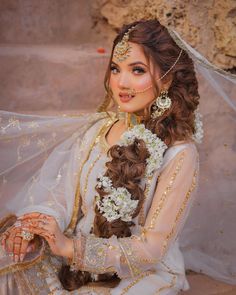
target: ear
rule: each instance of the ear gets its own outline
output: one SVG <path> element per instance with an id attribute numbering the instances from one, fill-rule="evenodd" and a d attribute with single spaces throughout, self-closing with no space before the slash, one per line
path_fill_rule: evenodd
<path id="1" fill-rule="evenodd" d="M 163 83 L 162 87 L 164 88 L 162 89 L 169 89 L 171 85 L 173 80 L 173 76 L 171 75 L 167 75 L 164 80 Z"/>

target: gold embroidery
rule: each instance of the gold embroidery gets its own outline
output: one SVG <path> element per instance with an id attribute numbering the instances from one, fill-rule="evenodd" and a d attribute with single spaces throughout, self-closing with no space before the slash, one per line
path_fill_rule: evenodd
<path id="1" fill-rule="evenodd" d="M 68 234 L 72 233 L 76 225 L 77 220 L 77 216 L 81 201 L 80 190 L 80 178 L 83 167 L 85 163 L 88 159 L 92 149 L 96 142 L 97 138 L 104 127 L 104 125 L 102 125 L 102 126 L 98 131 L 94 137 L 91 143 L 83 162 L 82 163 L 80 167 L 77 179 L 77 186 L 75 195 L 75 199 L 73 209 L 72 215 L 70 223 L 67 228 L 65 232 Z M 84 142 L 82 142 L 80 150 L 82 150 L 84 147 Z"/>
<path id="2" fill-rule="evenodd" d="M 183 152 L 180 157 L 180 159 L 179 159 L 174 172 L 173 175 L 172 175 L 168 185 L 163 193 L 161 198 L 158 204 L 157 208 L 154 213 L 151 219 L 151 222 L 147 229 L 150 230 L 154 229 L 156 222 L 162 208 L 163 208 L 165 200 L 167 199 L 167 197 L 171 190 L 177 175 L 178 175 L 179 171 L 181 170 L 185 154 L 184 152 Z"/>
<path id="3" fill-rule="evenodd" d="M 20 124 L 19 119 L 18 121 L 15 117 L 11 117 L 8 121 L 9 124 L 4 127 L 1 127 L 1 132 L 2 134 L 6 134 L 6 129 L 12 126 L 13 127 L 17 127 L 20 131 L 21 129 Z"/>
<path id="4" fill-rule="evenodd" d="M 172 288 L 174 285 L 175 285 L 177 276 L 173 276 L 173 277 L 169 285 L 164 286 L 158 289 L 156 295 L 160 294 L 161 291 Z"/>
<path id="5" fill-rule="evenodd" d="M 193 191 L 196 185 L 196 182 L 197 170 L 195 170 L 191 185 L 186 195 L 181 207 L 178 212 L 175 219 L 174 224 L 171 230 L 167 236 L 166 235 L 166 240 L 164 242 L 162 251 L 162 255 L 163 255 L 167 247 L 168 242 L 171 237 L 173 236 L 175 227 L 183 212 L 186 206 L 191 194 Z"/>
<path id="6" fill-rule="evenodd" d="M 21 149 L 30 145 L 31 143 L 31 141 L 29 137 L 25 136 L 21 138 L 19 142 L 20 143 L 18 147 L 17 148 L 17 161 L 18 161 L 22 160 Z"/>
<path id="7" fill-rule="evenodd" d="M 0 275 L 4 275 L 10 272 L 13 273 L 20 270 L 29 269 L 27 268 L 31 267 L 37 263 L 41 262 L 45 257 L 45 255 L 43 254 L 41 254 L 34 259 L 30 261 L 20 262 L 22 263 L 16 263 L 12 265 L 6 267 L 2 269 L 0 269 Z"/>
<path id="8" fill-rule="evenodd" d="M 121 242 L 119 243 L 121 244 L 119 244 L 124 256 L 121 256 L 121 262 L 124 262 L 125 264 L 125 260 L 129 268 L 131 274 L 134 278 L 134 273 L 133 268 L 129 260 L 129 258 L 126 251 L 123 246 Z"/>
<path id="9" fill-rule="evenodd" d="M 139 276 L 126 287 L 123 290 L 121 294 L 122 295 L 126 294 L 129 290 L 131 288 L 141 280 L 145 277 L 146 277 L 153 274 L 154 273 L 156 272 L 154 271 L 150 271 L 152 270 L 148 271 L 147 271 L 143 273 Z"/>
<path id="10" fill-rule="evenodd" d="M 148 177 L 145 190 L 144 193 L 144 200 L 141 208 L 140 211 L 138 219 L 138 223 L 141 225 L 144 225 L 145 221 L 144 214 L 144 208 L 145 202 L 149 193 L 153 176 L 149 177 Z"/>
<path id="11" fill-rule="evenodd" d="M 90 271 L 97 274 L 106 272 L 111 271 L 115 272 L 115 269 L 112 267 L 105 268 L 105 263 L 107 255 L 107 251 L 109 247 L 109 242 L 105 239 L 99 238 L 92 234 L 86 237 L 86 243 L 84 255 L 84 260 L 80 270 L 83 270 Z"/>
<path id="12" fill-rule="evenodd" d="M 158 259 L 152 258 L 146 258 L 139 256 L 135 255 L 138 253 L 138 249 L 134 249 L 132 245 L 132 240 L 135 239 L 140 240 L 139 238 L 135 236 L 131 236 L 131 238 L 123 238 L 119 239 L 119 244 L 121 249 L 123 253 L 123 256 L 121 256 L 120 260 L 122 264 L 128 265 L 130 272 L 132 276 L 136 276 L 142 272 L 141 268 L 143 264 L 153 264 L 158 262 Z"/>
<path id="13" fill-rule="evenodd" d="M 164 261 L 161 261 L 161 264 L 163 264 L 169 273 L 174 274 L 178 274 L 172 270 Z"/>
<path id="14" fill-rule="evenodd" d="M 83 198 L 82 209 L 82 210 L 86 217 L 88 211 L 85 203 L 85 200 L 88 187 L 88 179 L 91 173 L 91 172 L 95 165 L 97 161 L 101 158 L 102 154 L 99 154 L 95 159 L 90 165 L 88 172 L 86 176 L 85 183 L 84 193 L 82 197 Z"/>
<path id="15" fill-rule="evenodd" d="M 107 142 L 105 136 L 106 138 L 106 136 L 108 132 L 111 128 L 119 119 L 115 119 L 114 116 L 112 120 L 111 118 L 107 123 L 104 129 L 102 130 L 99 142 L 100 142 L 100 145 L 102 149 L 106 154 L 107 152 L 108 151 L 110 147 Z"/>
<path id="16" fill-rule="evenodd" d="M 34 295 L 38 294 L 37 289 L 36 293 L 33 293 L 32 287 L 31 289 L 29 285 L 26 281 L 23 270 L 22 272 L 17 272 L 14 274 L 14 278 L 16 282 L 17 286 L 17 287 L 23 294 Z"/>
<path id="17" fill-rule="evenodd" d="M 38 122 L 32 121 L 27 124 L 28 126 L 28 128 L 38 128 L 39 126 Z"/>

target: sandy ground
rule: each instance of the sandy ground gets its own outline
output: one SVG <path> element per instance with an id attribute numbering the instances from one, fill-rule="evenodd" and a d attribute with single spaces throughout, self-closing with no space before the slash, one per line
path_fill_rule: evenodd
<path id="1" fill-rule="evenodd" d="M 190 284 L 190 290 L 183 292 L 182 292 L 178 295 L 235 295 L 236 293 L 236 286 L 228 285 L 224 283 L 214 280 L 211 278 L 205 275 L 199 274 L 192 272 L 192 273 L 187 275 L 188 280 Z"/>

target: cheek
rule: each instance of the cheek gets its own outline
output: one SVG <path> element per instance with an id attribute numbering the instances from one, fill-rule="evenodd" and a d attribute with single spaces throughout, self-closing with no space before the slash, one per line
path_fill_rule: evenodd
<path id="1" fill-rule="evenodd" d="M 117 88 L 117 79 L 113 76 L 110 77 L 109 85 L 112 90 L 113 87 L 113 90 L 116 86 Z"/>
<path id="2" fill-rule="evenodd" d="M 133 88 L 134 88 L 139 91 L 140 90 L 141 90 L 151 85 L 152 83 L 151 77 L 147 75 L 146 75 L 142 77 L 139 77 L 137 80 L 133 81 Z"/>

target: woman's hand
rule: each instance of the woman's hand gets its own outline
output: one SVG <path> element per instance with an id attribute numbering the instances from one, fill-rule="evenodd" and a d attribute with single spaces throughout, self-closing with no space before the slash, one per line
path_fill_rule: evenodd
<path id="1" fill-rule="evenodd" d="M 26 253 L 31 252 L 35 250 L 36 246 L 35 240 L 29 241 L 23 239 L 21 235 L 21 231 L 22 231 L 20 227 L 19 222 L 16 222 L 14 225 L 9 228 L 2 234 L 1 239 L 1 244 L 3 248 L 8 254 L 12 259 L 15 262 L 23 261 L 24 258 Z"/>
<path id="2" fill-rule="evenodd" d="M 55 218 L 51 216 L 45 214 L 39 213 L 33 212 L 35 213 L 29 213 L 22 216 L 17 219 L 21 222 L 22 230 L 27 231 L 31 233 L 36 234 L 44 238 L 48 243 L 53 254 L 69 258 L 72 258 L 73 254 L 73 243 L 72 239 L 67 238 L 61 231 Z"/>

